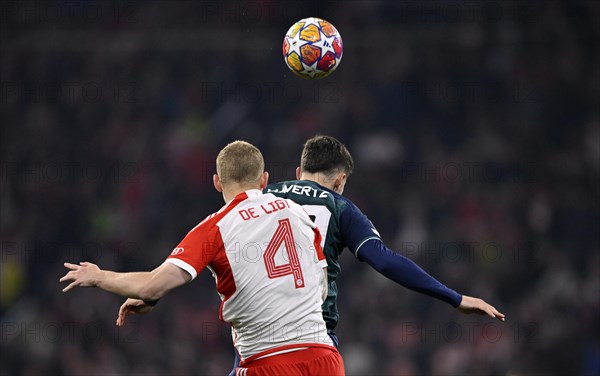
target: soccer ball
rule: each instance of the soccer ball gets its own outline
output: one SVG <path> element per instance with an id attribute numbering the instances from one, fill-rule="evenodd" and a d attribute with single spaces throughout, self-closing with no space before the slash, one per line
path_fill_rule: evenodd
<path id="1" fill-rule="evenodd" d="M 336 28 L 329 22 L 320 18 L 310 17 L 301 20 L 295 23 L 287 32 L 283 42 L 283 54 L 285 63 L 292 72 L 301 77 L 309 79 L 319 79 L 327 76 L 333 72 L 339 65 L 343 54 L 343 48 L 342 39 Z"/>

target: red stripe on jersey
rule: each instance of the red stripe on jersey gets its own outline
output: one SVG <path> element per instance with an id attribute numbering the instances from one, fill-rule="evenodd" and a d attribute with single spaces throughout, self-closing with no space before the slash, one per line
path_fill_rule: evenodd
<path id="1" fill-rule="evenodd" d="M 325 260 L 325 256 L 323 250 L 321 246 L 322 237 L 317 227 L 313 228 L 314 234 L 314 244 L 316 251 L 318 260 L 320 261 Z"/>
<path id="2" fill-rule="evenodd" d="M 219 317 L 223 322 L 223 309 L 224 303 L 236 292 L 236 287 L 231 266 L 228 259 L 220 232 L 217 227 L 218 235 L 216 238 L 217 244 L 215 245 L 218 249 L 218 250 L 213 259 L 209 265 L 214 272 L 216 277 L 217 291 L 223 296 L 219 311 Z"/>

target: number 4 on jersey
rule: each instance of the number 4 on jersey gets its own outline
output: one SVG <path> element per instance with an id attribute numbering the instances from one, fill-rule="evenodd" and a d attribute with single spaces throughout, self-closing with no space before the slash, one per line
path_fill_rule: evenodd
<path id="1" fill-rule="evenodd" d="M 302 288 L 305 286 L 302 272 L 294 240 L 290 222 L 287 217 L 286 219 L 279 220 L 279 224 L 264 254 L 264 259 L 269 279 L 277 278 L 292 274 L 294 278 L 295 288 Z M 275 260 L 275 256 L 282 243 L 287 253 L 289 262 L 286 264 L 276 265 Z"/>

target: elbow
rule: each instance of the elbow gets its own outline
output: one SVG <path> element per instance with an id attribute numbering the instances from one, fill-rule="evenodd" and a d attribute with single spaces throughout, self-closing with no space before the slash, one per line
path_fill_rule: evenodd
<path id="1" fill-rule="evenodd" d="M 392 280 L 399 283 L 399 276 L 402 275 L 398 273 L 399 269 L 400 269 L 398 265 L 394 261 L 396 260 L 379 260 L 376 262 L 370 263 L 371 267 L 379 273 L 387 278 Z"/>
<path id="2" fill-rule="evenodd" d="M 395 269 L 392 265 L 386 264 L 379 266 L 378 272 L 384 276 L 390 279 L 395 281 L 396 280 L 396 276 Z"/>
<path id="3" fill-rule="evenodd" d="M 163 292 L 158 289 L 151 286 L 144 286 L 139 292 L 139 299 L 146 301 L 154 301 L 160 299 L 161 299 L 164 294 Z"/>
<path id="4" fill-rule="evenodd" d="M 389 273 L 391 268 L 389 264 L 389 263 L 384 260 L 367 260 L 367 263 L 375 270 L 381 274 L 387 276 Z"/>

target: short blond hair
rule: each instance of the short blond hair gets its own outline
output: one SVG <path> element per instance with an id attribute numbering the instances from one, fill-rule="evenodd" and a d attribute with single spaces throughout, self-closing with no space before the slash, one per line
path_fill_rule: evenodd
<path id="1" fill-rule="evenodd" d="M 248 142 L 238 140 L 229 144 L 222 149 L 217 157 L 216 164 L 217 173 L 221 182 L 224 184 L 234 183 L 245 184 L 251 184 L 258 183 L 264 171 L 264 159 L 259 149 Z"/>

